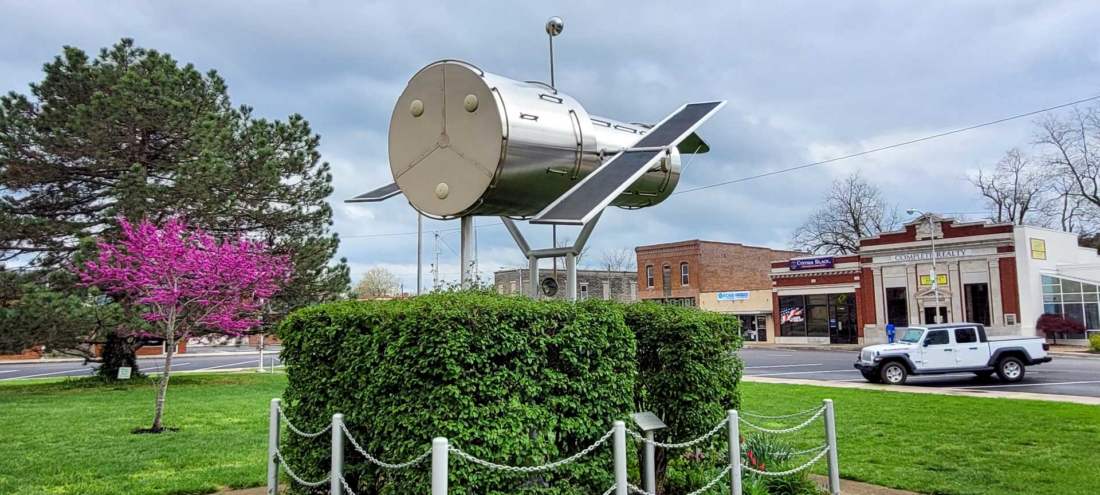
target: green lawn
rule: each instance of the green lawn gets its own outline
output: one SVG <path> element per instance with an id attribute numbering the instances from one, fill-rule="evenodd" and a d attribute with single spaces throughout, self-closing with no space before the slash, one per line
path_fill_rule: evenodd
<path id="1" fill-rule="evenodd" d="M 1100 407 L 1062 403 L 984 398 L 959 397 L 804 386 L 742 383 L 744 410 L 774 415 L 809 408 L 826 398 L 833 398 L 837 417 L 839 455 L 842 477 L 922 493 L 967 495 L 976 494 L 1100 494 Z M 812 429 L 799 435 L 823 437 L 817 424 Z M 813 440 L 803 439 L 804 445 L 812 446 Z"/>
<path id="2" fill-rule="evenodd" d="M 271 398 L 280 395 L 286 383 L 285 375 L 241 374 L 174 375 L 168 391 L 165 424 L 180 430 L 157 435 L 130 433 L 134 428 L 150 426 L 155 394 L 153 386 L 144 380 L 121 387 L 88 386 L 86 382 L 4 382 L 0 387 L 0 494 L 202 494 L 228 487 L 236 488 L 262 485 L 266 478 L 267 408 Z"/>
<path id="3" fill-rule="evenodd" d="M 262 485 L 265 475 L 267 403 L 285 387 L 285 375 L 236 374 L 182 375 L 174 378 L 168 394 L 167 424 L 180 430 L 160 435 L 133 435 L 131 429 L 149 426 L 154 393 L 152 385 L 137 382 L 121 387 L 90 386 L 85 382 L 6 382 L 0 385 L 0 494 L 200 494 L 221 489 Z M 778 414 L 812 407 L 828 396 L 836 403 L 842 476 L 846 478 L 928 493 L 961 494 L 1096 494 L 1100 486 L 1100 407 L 1055 403 L 925 395 L 815 387 L 744 383 L 745 411 Z M 809 447 L 822 439 L 820 422 L 798 435 L 798 445 Z"/>

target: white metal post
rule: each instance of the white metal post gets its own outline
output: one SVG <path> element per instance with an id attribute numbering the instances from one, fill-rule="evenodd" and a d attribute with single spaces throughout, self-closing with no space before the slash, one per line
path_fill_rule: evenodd
<path id="1" fill-rule="evenodd" d="M 422 240 L 423 228 L 422 224 L 423 216 L 418 210 L 417 215 L 417 281 L 416 285 L 417 295 L 422 295 Z"/>
<path id="2" fill-rule="evenodd" d="M 929 231 L 931 246 L 931 257 L 932 263 L 930 273 L 932 280 L 931 285 L 935 298 L 936 305 L 935 314 L 933 321 L 935 323 L 943 323 L 940 313 L 941 304 L 938 283 L 938 278 L 936 270 L 935 232 L 931 214 L 927 214 L 929 225 Z"/>
<path id="3" fill-rule="evenodd" d="M 829 491 L 831 495 L 837 495 L 841 494 L 840 485 L 839 466 L 838 461 L 836 436 L 835 415 L 833 403 L 832 399 L 824 399 L 825 414 L 825 422 L 827 446 L 828 450 Z"/>
<path id="4" fill-rule="evenodd" d="M 615 421 L 613 425 L 613 451 L 614 461 L 615 491 L 616 495 L 628 495 L 626 443 L 625 434 L 625 423 L 622 421 Z"/>
<path id="5" fill-rule="evenodd" d="M 475 256 L 474 237 L 474 218 L 471 216 L 464 216 L 460 218 L 460 253 L 461 275 L 461 285 L 464 289 L 470 287 L 473 282 L 474 277 L 473 270 L 473 261 Z"/>
<path id="6" fill-rule="evenodd" d="M 656 493 L 655 458 L 655 446 L 652 442 L 654 441 L 654 431 L 650 430 L 645 433 L 646 441 L 644 449 L 645 460 L 644 458 L 644 488 L 647 493 Z"/>
<path id="7" fill-rule="evenodd" d="M 566 254 L 566 282 L 567 290 L 566 292 L 567 300 L 572 301 L 577 301 L 577 280 L 576 257 L 575 253 L 571 252 Z"/>
<path id="8" fill-rule="evenodd" d="M 280 420 L 279 415 L 280 399 L 274 398 L 270 401 L 269 424 L 269 439 L 267 485 L 267 495 L 277 495 L 278 489 L 278 469 L 276 453 L 279 445 Z"/>
<path id="9" fill-rule="evenodd" d="M 344 414 L 337 413 L 332 416 L 331 435 L 331 450 L 330 495 L 341 495 L 342 491 L 343 467 L 344 456 L 343 454 L 344 440 L 342 430 Z"/>
<path id="10" fill-rule="evenodd" d="M 259 353 L 258 372 L 264 372 L 264 363 L 263 365 L 265 336 L 262 332 L 260 335 L 259 347 Z"/>
<path id="11" fill-rule="evenodd" d="M 432 444 L 431 463 L 431 495 L 446 495 L 448 491 L 448 439 L 441 437 L 433 438 Z"/>
<path id="12" fill-rule="evenodd" d="M 529 270 L 530 297 L 537 300 L 540 296 L 539 280 L 539 273 L 538 258 L 532 256 L 528 256 Z"/>
<path id="13" fill-rule="evenodd" d="M 731 474 L 731 495 L 742 495 L 742 479 L 741 456 L 739 425 L 739 418 L 737 410 L 728 410 L 728 417 L 729 445 L 729 459 Z"/>

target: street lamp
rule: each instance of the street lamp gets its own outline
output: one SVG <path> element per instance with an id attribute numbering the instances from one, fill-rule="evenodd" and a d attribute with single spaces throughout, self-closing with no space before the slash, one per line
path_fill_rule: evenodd
<path id="1" fill-rule="evenodd" d="M 931 254 L 932 264 L 930 270 L 931 284 L 935 299 L 936 306 L 934 310 L 934 323 L 942 323 L 940 313 L 940 300 L 938 288 L 938 281 L 936 273 L 936 262 L 935 239 L 934 227 L 932 219 L 932 215 L 917 209 L 908 209 L 907 214 L 911 215 L 918 214 L 926 216 L 929 224 L 929 231 L 931 246 Z"/>

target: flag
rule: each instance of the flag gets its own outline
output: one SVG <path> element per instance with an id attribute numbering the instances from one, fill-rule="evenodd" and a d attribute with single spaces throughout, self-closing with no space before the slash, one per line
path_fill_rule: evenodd
<path id="1" fill-rule="evenodd" d="M 780 320 L 780 324 L 803 322 L 803 309 L 800 307 L 789 307 L 781 311 Z"/>

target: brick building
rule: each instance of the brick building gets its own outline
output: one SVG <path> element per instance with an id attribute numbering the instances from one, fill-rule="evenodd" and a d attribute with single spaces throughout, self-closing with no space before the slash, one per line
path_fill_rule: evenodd
<path id="1" fill-rule="evenodd" d="M 1076 234 L 1032 227 L 982 222 L 962 222 L 927 214 L 904 225 L 901 230 L 861 239 L 857 255 L 794 258 L 772 264 L 773 310 L 780 322 L 778 341 L 793 343 L 885 343 L 885 324 L 892 323 L 897 327 L 959 321 L 982 323 L 991 335 L 1036 335 L 1035 322 L 1042 313 L 1054 313 L 1078 320 L 1090 329 L 1100 328 L 1100 259 L 1095 250 L 1078 247 Z M 935 282 L 931 276 L 933 239 L 936 253 Z"/>
<path id="2" fill-rule="evenodd" d="M 585 270 L 577 269 L 577 291 L 578 299 L 593 298 L 629 302 L 637 300 L 637 273 L 632 271 Z M 530 294 L 528 268 L 495 271 L 494 276 L 494 285 L 499 294 Z M 566 271 L 560 268 L 555 277 L 553 271 L 545 268 L 539 270 L 540 281 L 554 277 L 557 290 L 551 297 L 542 292 L 542 297 L 564 299 L 566 292 Z"/>
<path id="3" fill-rule="evenodd" d="M 770 268 L 772 261 L 791 257 L 800 253 L 734 243 L 696 240 L 635 247 L 638 270 L 639 299 L 651 300 L 738 315 L 741 320 L 742 329 L 747 338 L 755 340 L 770 340 L 774 335 L 774 324 L 772 316 Z"/>

